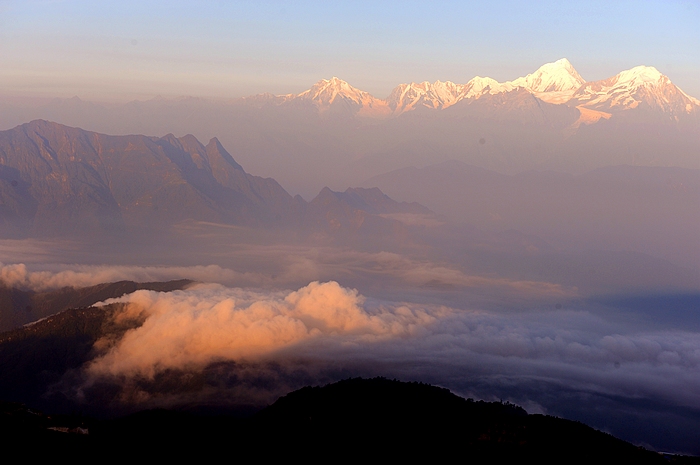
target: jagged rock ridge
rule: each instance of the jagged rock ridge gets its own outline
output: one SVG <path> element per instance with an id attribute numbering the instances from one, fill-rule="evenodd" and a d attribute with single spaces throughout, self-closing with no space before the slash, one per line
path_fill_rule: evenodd
<path id="1" fill-rule="evenodd" d="M 277 225 L 289 220 L 301 206 L 276 181 L 249 175 L 214 138 L 205 147 L 192 135 L 177 138 L 171 134 L 161 138 L 138 135 L 128 136 L 109 136 L 45 121 L 37 120 L 0 133 L 0 193 L 4 194 L 0 214 L 0 226 L 6 234 L 53 235 L 63 233 L 106 231 L 119 231 L 136 226 L 157 226 L 189 219 L 248 225 Z"/>
<path id="2" fill-rule="evenodd" d="M 344 193 L 335 193 L 326 188 L 309 204 L 299 196 L 293 197 L 273 179 L 249 175 L 214 137 L 205 147 L 192 134 L 178 138 L 171 134 L 161 138 L 138 135 L 110 136 L 38 120 L 0 133 L 0 237 L 80 235 L 127 232 L 142 229 L 163 229 L 185 220 L 239 225 L 248 227 L 301 232 L 303 238 L 320 234 L 330 241 L 371 236 L 388 238 L 407 237 L 405 223 L 413 224 L 425 217 L 432 221 L 434 214 L 420 205 L 394 202 L 378 189 L 349 189 Z"/>

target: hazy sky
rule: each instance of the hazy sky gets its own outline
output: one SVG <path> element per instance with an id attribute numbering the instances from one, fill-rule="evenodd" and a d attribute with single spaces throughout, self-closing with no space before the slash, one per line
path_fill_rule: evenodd
<path id="1" fill-rule="evenodd" d="M 322 78 L 337 76 L 379 97 L 385 97 L 397 83 L 440 79 L 464 83 L 476 75 L 487 75 L 503 82 L 527 74 L 543 64 L 566 56 L 586 80 L 602 79 L 639 64 L 653 65 L 689 94 L 700 96 L 700 1 L 626 1 L 528 2 L 503 0 L 484 2 L 433 2 L 387 1 L 382 2 L 238 1 L 180 1 L 0 0 L 0 94 L 117 99 L 146 98 L 156 95 L 197 95 L 234 97 L 269 91 L 275 93 L 300 92 Z"/>

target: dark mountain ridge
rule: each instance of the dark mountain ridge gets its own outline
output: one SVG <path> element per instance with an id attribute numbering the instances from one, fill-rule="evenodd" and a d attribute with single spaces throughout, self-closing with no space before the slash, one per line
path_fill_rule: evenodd
<path id="1" fill-rule="evenodd" d="M 113 298 L 117 298 L 141 289 L 166 292 L 185 288 L 194 282 L 186 279 L 166 282 L 139 283 L 132 281 L 122 281 L 111 283 L 105 283 L 83 288 L 65 287 L 59 289 L 39 292 L 9 287 L 0 282 L 0 331 L 6 331 L 38 320 L 71 308 L 89 307 L 98 302 Z"/>
<path id="2" fill-rule="evenodd" d="M 104 235 L 130 235 L 143 231 L 158 233 L 184 221 L 217 223 L 286 233 L 285 239 L 326 239 L 332 242 L 355 241 L 359 238 L 377 234 L 389 242 L 408 237 L 405 223 L 385 215 L 399 214 L 436 216 L 421 205 L 395 202 L 376 189 L 350 189 L 343 193 L 334 193 L 326 188 L 309 204 L 299 196 L 293 197 L 273 179 L 249 175 L 214 137 L 205 147 L 192 134 L 178 138 L 170 134 L 160 138 L 139 135 L 109 136 L 44 121 L 34 121 L 0 133 L 0 237 L 52 237 L 61 236 L 100 237 Z"/>
<path id="3" fill-rule="evenodd" d="M 199 416 L 177 411 L 156 410 L 141 412 L 118 420 L 98 421 L 76 416 L 49 417 L 16 404 L 2 404 L 3 421 L 0 427 L 13 441 L 53 446 L 54 450 L 83 454 L 114 448 L 118 443 L 117 455 L 153 453 L 158 449 L 159 456 L 201 457 L 235 450 L 237 457 L 247 459 L 297 458 L 312 462 L 334 460 L 388 460 L 465 461 L 479 463 L 530 459 L 538 463 L 698 463 L 697 458 L 658 454 L 633 445 L 579 423 L 542 415 L 528 415 L 522 408 L 509 403 L 475 401 L 458 397 L 446 389 L 425 384 L 376 378 L 371 379 L 353 378 L 320 387 L 306 387 L 288 394 L 250 418 L 240 419 L 224 416 Z M 163 443 L 178 444 L 177 448 L 161 448 Z"/>

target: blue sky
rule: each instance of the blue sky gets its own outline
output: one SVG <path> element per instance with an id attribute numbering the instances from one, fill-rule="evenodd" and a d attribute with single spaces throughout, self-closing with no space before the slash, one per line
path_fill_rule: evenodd
<path id="1" fill-rule="evenodd" d="M 476 75 L 489 76 L 501 81 L 527 74 L 543 64 L 566 56 L 586 80 L 602 79 L 639 64 L 653 65 L 691 95 L 700 95 L 700 1 L 536 2 L 506 1 L 474 2 L 425 2 L 191 1 L 0 1 L 0 93 L 10 94 L 115 99 L 146 98 L 156 95 L 193 95 L 234 97 L 269 91 L 275 93 L 301 92 L 319 79 L 337 76 L 379 97 L 385 97 L 397 83 L 440 79 L 464 83 Z"/>

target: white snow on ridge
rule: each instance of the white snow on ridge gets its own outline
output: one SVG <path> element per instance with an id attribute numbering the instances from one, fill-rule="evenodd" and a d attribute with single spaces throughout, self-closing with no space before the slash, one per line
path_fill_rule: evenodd
<path id="1" fill-rule="evenodd" d="M 385 101 L 374 97 L 366 91 L 362 91 L 352 86 L 346 82 L 336 77 L 333 77 L 329 80 L 323 79 L 318 82 L 308 90 L 296 95 L 295 98 L 312 101 L 319 108 L 319 112 L 326 112 L 335 102 L 345 103 L 357 107 L 358 113 L 363 116 L 377 117 L 386 116 L 389 112 Z"/>
<path id="2" fill-rule="evenodd" d="M 670 114 L 690 113 L 698 107 L 698 100 L 690 97 L 672 83 L 670 79 L 651 66 L 637 66 L 604 80 L 586 83 L 574 94 L 573 98 L 578 104 L 591 108 L 613 110 L 622 110 L 636 108 L 641 104 L 658 109 Z"/>
<path id="3" fill-rule="evenodd" d="M 655 67 L 641 65 L 621 72 L 614 77 L 617 83 L 621 85 L 623 84 L 632 87 L 637 87 L 643 85 L 653 85 L 658 84 L 665 79 L 670 83 L 669 79 L 658 71 Z"/>
<path id="4" fill-rule="evenodd" d="M 512 81 L 500 82 L 488 77 L 476 76 L 465 84 L 459 84 L 449 81 L 424 82 L 397 85 L 386 99 L 379 99 L 366 92 L 356 88 L 336 77 L 320 80 L 308 90 L 295 95 L 258 98 L 262 102 L 273 102 L 280 104 L 299 99 L 310 101 L 322 112 L 339 105 L 344 106 L 357 115 L 375 118 L 387 118 L 420 108 L 445 109 L 463 100 L 478 99 L 484 96 L 509 92 L 521 88 L 543 101 L 554 104 L 565 104 L 600 111 L 614 111 L 635 108 L 643 102 L 650 107 L 674 114 L 700 111 L 700 100 L 690 97 L 671 83 L 670 79 L 653 67 L 647 66 L 638 66 L 601 81 L 586 82 L 565 57 L 554 62 L 545 64 L 532 73 Z"/>
<path id="5" fill-rule="evenodd" d="M 522 87 L 532 92 L 551 92 L 574 91 L 581 87 L 586 81 L 577 72 L 565 57 L 555 62 L 543 65 L 533 73 L 509 82 L 515 87 Z"/>
<path id="6" fill-rule="evenodd" d="M 518 86 L 513 86 L 510 82 L 500 83 L 493 79 L 488 77 L 484 77 L 476 76 L 465 85 L 465 93 L 463 94 L 463 98 L 478 98 L 486 94 L 495 94 L 514 90 Z"/>
<path id="7" fill-rule="evenodd" d="M 299 94 L 295 97 L 302 99 L 307 99 L 318 103 L 321 105 L 330 105 L 338 98 L 346 99 L 359 104 L 374 99 L 368 92 L 362 91 L 353 87 L 346 82 L 336 77 L 332 77 L 330 80 L 322 79 L 315 84 L 310 89 Z"/>
<path id="8" fill-rule="evenodd" d="M 422 106 L 434 109 L 441 109 L 449 107 L 461 99 L 461 95 L 463 92 L 464 85 L 459 85 L 449 81 L 442 82 L 438 80 L 434 84 L 427 81 L 419 83 L 401 84 L 395 88 L 386 100 L 393 113 L 398 114 Z"/>
<path id="9" fill-rule="evenodd" d="M 465 84 L 456 84 L 450 81 L 437 81 L 433 83 L 426 81 L 421 83 L 401 84 L 395 88 L 386 100 L 394 115 L 409 111 L 422 106 L 434 109 L 444 109 L 466 99 L 477 99 L 484 95 L 508 92 L 517 88 L 510 83 L 500 83 L 491 78 L 477 76 Z"/>

